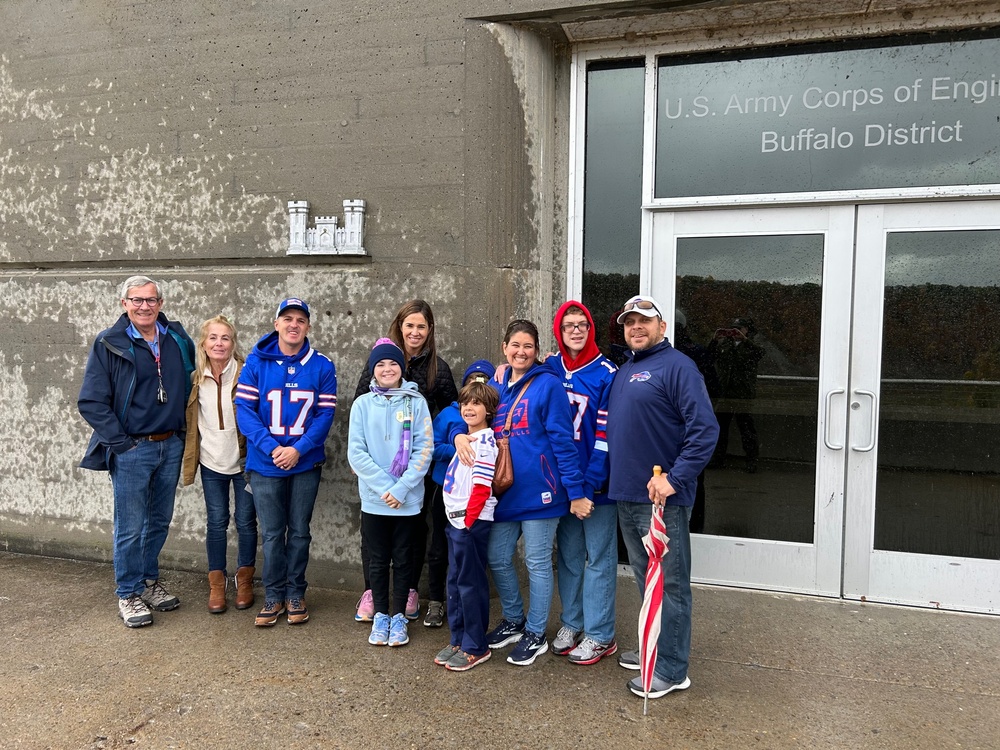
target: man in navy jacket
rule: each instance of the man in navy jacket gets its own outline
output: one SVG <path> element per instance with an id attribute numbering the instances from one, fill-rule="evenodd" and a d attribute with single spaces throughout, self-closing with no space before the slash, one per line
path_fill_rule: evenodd
<path id="1" fill-rule="evenodd" d="M 113 327 L 99 333 L 91 349 L 78 402 L 79 413 L 95 429 L 81 467 L 110 472 L 114 495 L 113 525 L 114 565 L 120 616 L 126 626 L 134 628 L 152 624 L 152 610 L 167 611 L 179 607 L 179 599 L 167 591 L 159 577 L 158 556 L 167 537 L 182 460 L 185 411 L 194 366 L 195 346 L 181 325 L 162 314 L 163 295 L 158 284 L 146 276 L 133 276 L 123 283 L 119 297 L 124 311 Z"/>
<path id="2" fill-rule="evenodd" d="M 648 557 L 641 538 L 648 533 L 652 504 L 662 507 L 670 548 L 663 560 L 663 600 L 657 658 L 649 698 L 655 698 L 690 687 L 688 672 L 691 625 L 690 549 L 689 524 L 698 478 L 713 454 L 719 430 L 703 377 L 692 360 L 672 347 L 665 337 L 666 325 L 659 305 L 651 297 L 639 295 L 627 300 L 617 321 L 624 324 L 625 339 L 630 351 L 627 359 L 620 367 L 611 386 L 607 435 L 610 466 L 609 497 L 617 501 L 620 526 L 640 593 L 644 588 Z M 618 664 L 629 669 L 640 669 L 637 652 L 621 653 Z M 639 677 L 628 682 L 628 688 L 637 695 L 645 695 Z M 662 466 L 663 475 L 653 477 L 654 465 Z"/>

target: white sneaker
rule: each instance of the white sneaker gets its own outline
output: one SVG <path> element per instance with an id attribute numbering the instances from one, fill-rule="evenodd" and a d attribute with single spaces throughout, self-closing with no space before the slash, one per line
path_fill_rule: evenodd
<path id="1" fill-rule="evenodd" d="M 118 606 L 119 608 L 119 616 L 127 627 L 132 628 L 137 628 L 153 624 L 152 614 L 149 608 L 137 593 L 124 598 L 119 598 Z"/>
<path id="2" fill-rule="evenodd" d="M 572 651 L 577 644 L 581 633 L 567 626 L 562 626 L 559 630 L 552 644 L 552 652 L 556 655 L 564 655 Z"/>
<path id="3" fill-rule="evenodd" d="M 147 580 L 145 590 L 141 596 L 142 600 L 152 609 L 158 611 L 169 611 L 175 609 L 180 606 L 180 601 L 178 597 L 169 593 L 163 584 L 161 579 L 155 580 Z"/>

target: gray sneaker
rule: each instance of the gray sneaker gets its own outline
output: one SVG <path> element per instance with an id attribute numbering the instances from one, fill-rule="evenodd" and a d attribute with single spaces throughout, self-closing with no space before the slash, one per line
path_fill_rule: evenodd
<path id="1" fill-rule="evenodd" d="M 428 602 L 426 615 L 423 622 L 424 626 L 437 628 L 443 626 L 444 620 L 444 606 L 443 602 L 432 600 Z"/>
<path id="2" fill-rule="evenodd" d="M 651 699 L 656 699 L 664 696 L 671 692 L 686 690 L 691 686 L 691 680 L 686 676 L 683 681 L 679 683 L 674 683 L 665 681 L 658 678 L 654 675 L 652 680 L 648 697 Z M 645 697 L 646 695 L 642 688 L 641 677 L 635 677 L 627 683 L 628 689 L 634 694 L 640 697 Z"/>
<path id="3" fill-rule="evenodd" d="M 577 644 L 580 637 L 581 633 L 567 626 L 561 626 L 552 644 L 552 653 L 556 655 L 564 655 L 572 651 Z"/>
<path id="4" fill-rule="evenodd" d="M 619 666 L 623 668 L 637 671 L 641 669 L 639 650 L 632 650 L 630 651 L 619 651 L 618 662 Z"/>
<path id="5" fill-rule="evenodd" d="M 162 579 L 155 580 L 147 580 L 145 590 L 141 596 L 142 600 L 152 609 L 156 611 L 169 611 L 175 609 L 180 606 L 180 601 L 178 597 L 169 593 L 163 584 Z"/>
<path id="6" fill-rule="evenodd" d="M 119 598 L 118 606 L 119 608 L 119 616 L 127 627 L 132 628 L 136 628 L 151 625 L 153 621 L 152 613 L 146 604 L 137 593 L 124 598 Z"/>

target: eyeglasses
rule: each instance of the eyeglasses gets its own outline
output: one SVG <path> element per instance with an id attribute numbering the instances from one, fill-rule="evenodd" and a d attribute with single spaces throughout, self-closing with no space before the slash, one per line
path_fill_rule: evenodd
<path id="1" fill-rule="evenodd" d="M 592 325 L 586 321 L 581 322 L 561 324 L 561 329 L 563 333 L 569 333 L 575 331 L 588 332 Z"/>
<path id="2" fill-rule="evenodd" d="M 633 298 L 626 302 L 622 309 L 622 314 L 626 314 L 630 312 L 636 312 L 648 317 L 663 317 L 654 303 L 648 300 L 636 297 L 638 298 Z M 648 314 L 652 311 L 652 315 Z"/>
<path id="3" fill-rule="evenodd" d="M 162 299 L 158 297 L 147 298 L 137 297 L 125 298 L 135 307 L 140 309 L 144 303 L 150 307 L 156 306 Z"/>

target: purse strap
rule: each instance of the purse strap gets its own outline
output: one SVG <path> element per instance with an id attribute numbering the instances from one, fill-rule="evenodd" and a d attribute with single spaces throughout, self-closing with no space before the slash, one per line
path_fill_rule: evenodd
<path id="1" fill-rule="evenodd" d="M 509 437 L 514 408 L 523 396 L 534 378 L 532 375 L 524 384 L 517 396 L 513 401 L 509 410 L 507 416 L 501 435 L 504 438 Z"/>

